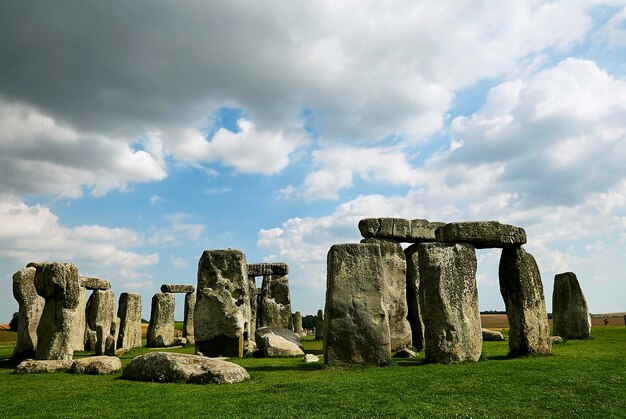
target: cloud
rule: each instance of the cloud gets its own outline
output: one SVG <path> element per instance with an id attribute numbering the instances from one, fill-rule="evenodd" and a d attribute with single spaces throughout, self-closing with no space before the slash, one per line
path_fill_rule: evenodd
<path id="1" fill-rule="evenodd" d="M 187 262 L 183 257 L 179 256 L 170 255 L 170 261 L 174 267 L 175 267 L 179 269 L 184 269 L 188 267 L 188 263 Z"/>
<path id="2" fill-rule="evenodd" d="M 186 222 L 193 217 L 193 215 L 184 213 L 177 213 L 164 216 L 171 223 L 165 227 L 158 227 L 152 226 L 150 229 L 150 236 L 147 241 L 151 245 L 177 245 L 183 242 L 199 240 L 206 227 L 204 224 Z"/>
<path id="3" fill-rule="evenodd" d="M 163 201 L 164 200 L 162 197 L 155 194 L 153 194 L 150 198 L 149 200 L 152 205 L 156 205 L 158 203 Z"/>

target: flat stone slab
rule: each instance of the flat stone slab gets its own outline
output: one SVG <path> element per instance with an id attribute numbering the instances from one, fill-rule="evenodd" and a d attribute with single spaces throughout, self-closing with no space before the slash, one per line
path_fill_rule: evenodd
<path id="1" fill-rule="evenodd" d="M 94 277 L 85 277 L 81 276 L 80 279 L 81 285 L 89 290 L 107 290 L 111 289 L 111 283 L 106 280 Z"/>
<path id="2" fill-rule="evenodd" d="M 501 332 L 497 331 L 494 331 L 487 329 L 482 328 L 482 337 L 483 341 L 504 341 L 505 339 Z"/>
<path id="3" fill-rule="evenodd" d="M 73 361 L 71 360 L 34 360 L 30 359 L 22 362 L 17 366 L 13 373 L 15 374 L 36 373 L 67 372 L 72 367 Z"/>
<path id="4" fill-rule="evenodd" d="M 303 346 L 302 347 L 300 336 L 290 330 L 282 328 L 267 327 L 263 327 L 256 330 L 255 339 L 258 349 L 263 357 L 285 357 L 300 356 L 304 355 Z"/>
<path id="5" fill-rule="evenodd" d="M 121 370 L 122 366 L 120 359 L 114 356 L 93 356 L 75 360 L 69 370 L 70 373 L 77 374 L 100 375 L 109 375 Z"/>
<path id="6" fill-rule="evenodd" d="M 500 223 L 496 221 L 477 221 L 473 222 L 460 222 L 450 223 L 438 228 L 435 232 L 437 241 L 448 243 L 468 243 L 479 249 L 488 248 L 494 248 L 515 247 L 523 245 L 527 242 L 526 232 L 523 228 Z"/>
<path id="7" fill-rule="evenodd" d="M 289 272 L 289 268 L 287 263 L 279 262 L 274 263 L 256 263 L 248 264 L 248 275 L 251 276 L 279 275 L 287 275 Z"/>
<path id="8" fill-rule="evenodd" d="M 161 285 L 161 292 L 164 293 L 186 293 L 184 294 L 196 292 L 195 291 L 195 286 L 191 285 L 175 284 L 165 284 Z"/>
<path id="9" fill-rule="evenodd" d="M 131 360 L 124 369 L 122 375 L 124 379 L 159 383 L 174 382 L 200 384 L 228 384 L 241 382 L 250 379 L 248 372 L 241 366 L 227 361 L 195 355 L 163 352 L 154 352 L 139 356 Z"/>
<path id="10" fill-rule="evenodd" d="M 414 243 L 431 242 L 436 241 L 435 230 L 440 227 L 446 224 L 442 222 L 433 222 L 423 219 L 418 219 L 410 220 L 399 218 L 365 218 L 360 221 L 358 226 L 362 236 L 366 238 L 390 239 L 402 242 Z"/>

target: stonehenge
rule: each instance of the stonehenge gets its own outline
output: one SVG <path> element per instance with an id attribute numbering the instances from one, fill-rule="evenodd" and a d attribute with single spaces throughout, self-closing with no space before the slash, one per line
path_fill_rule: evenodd
<path id="1" fill-rule="evenodd" d="M 133 292 L 125 292 L 120 295 L 118 306 L 117 316 L 120 320 L 118 339 L 116 345 L 118 349 L 123 348 L 130 349 L 142 346 L 141 323 L 141 298 L 140 294 Z"/>
<path id="2" fill-rule="evenodd" d="M 115 297 L 112 290 L 107 290 L 95 289 L 87 302 L 86 314 L 87 320 L 87 327 L 91 332 L 95 332 L 95 346 L 89 348 L 94 351 L 97 355 L 104 355 L 107 337 L 111 334 L 112 325 L 115 318 Z"/>
<path id="3" fill-rule="evenodd" d="M 152 299 L 150 320 L 147 332 L 147 347 L 164 347 L 171 346 L 174 342 L 175 335 L 174 318 L 175 298 L 173 293 L 156 293 Z"/>
<path id="4" fill-rule="evenodd" d="M 564 339 L 589 339 L 591 330 L 591 319 L 587 303 L 576 275 L 571 271 L 555 275 L 554 287 L 552 298 L 553 330 L 553 334 Z"/>
<path id="5" fill-rule="evenodd" d="M 17 341 L 12 357 L 13 361 L 20 361 L 29 358 L 34 358 L 37 347 L 37 329 L 45 303 L 44 298 L 38 295 L 36 291 L 34 282 L 36 269 L 33 267 L 28 267 L 16 272 L 13 276 L 13 295 L 19 305 L 18 318 Z"/>

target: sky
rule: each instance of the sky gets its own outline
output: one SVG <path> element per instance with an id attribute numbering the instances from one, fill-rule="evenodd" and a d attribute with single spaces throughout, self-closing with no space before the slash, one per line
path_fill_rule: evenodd
<path id="1" fill-rule="evenodd" d="M 358 221 L 365 217 L 425 218 L 432 221 L 495 220 L 523 227 L 529 236 L 526 250 L 534 255 L 540 268 L 548 311 L 556 272 L 575 271 L 592 312 L 626 311 L 626 1 L 589 0 L 444 2 L 434 1 L 132 1 L 86 2 L 85 1 L 0 1 L 0 320 L 8 321 L 18 306 L 11 293 L 12 275 L 31 261 L 75 262 L 82 274 L 110 280 L 116 295 L 131 290 L 142 293 L 144 319 L 149 317 L 150 298 L 165 283 L 196 284 L 197 263 L 204 249 L 241 249 L 249 262 L 276 261 L 289 263 L 292 310 L 314 315 L 324 304 L 327 252 L 332 244 L 359 241 Z M 477 251 L 480 309 L 504 310 L 498 284 L 499 250 Z M 177 299 L 177 318 L 182 318 L 183 296 Z"/>

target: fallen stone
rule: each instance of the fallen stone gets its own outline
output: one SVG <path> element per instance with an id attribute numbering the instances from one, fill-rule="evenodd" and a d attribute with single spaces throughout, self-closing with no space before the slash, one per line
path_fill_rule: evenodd
<path id="1" fill-rule="evenodd" d="M 130 352 L 131 349 L 129 348 L 123 347 L 118 349 L 114 352 L 114 356 L 119 357 L 125 354 Z"/>
<path id="2" fill-rule="evenodd" d="M 316 356 L 312 354 L 305 354 L 304 358 L 304 362 L 307 363 L 316 363 L 320 361 L 319 357 Z"/>
<path id="3" fill-rule="evenodd" d="M 273 263 L 258 263 L 248 264 L 248 275 L 253 276 L 280 275 L 287 275 L 289 272 L 289 267 L 287 263 L 277 262 Z"/>
<path id="4" fill-rule="evenodd" d="M 37 294 L 34 283 L 36 269 L 33 267 L 28 267 L 15 273 L 12 278 L 13 282 L 13 294 L 19 306 L 17 328 L 17 339 L 12 358 L 12 360 L 16 363 L 28 358 L 34 358 L 37 346 L 37 329 L 45 304 L 45 299 Z"/>
<path id="5" fill-rule="evenodd" d="M 195 355 L 163 352 L 152 352 L 132 359 L 124 369 L 121 378 L 132 380 L 163 383 L 172 382 L 178 382 L 198 384 L 228 384 L 242 382 L 250 379 L 248 372 L 241 366 L 227 361 Z"/>
<path id="6" fill-rule="evenodd" d="M 469 361 L 478 362 L 482 348 L 482 337 L 476 278 L 477 261 L 474 246 L 466 244 L 424 243 L 419 245 L 419 264 L 421 284 L 421 290 L 423 297 L 423 311 L 422 316 L 425 328 L 425 358 L 427 362 L 448 363 Z"/>
<path id="7" fill-rule="evenodd" d="M 327 283 L 324 330 L 324 363 L 334 365 L 366 364 L 375 365 L 387 365 L 391 358 L 389 323 L 387 313 L 383 304 L 383 266 L 380 248 L 377 244 L 363 244 L 336 244 L 329 249 L 327 260 Z"/>
<path id="8" fill-rule="evenodd" d="M 300 336 L 292 331 L 284 328 L 263 327 L 256 330 L 255 340 L 260 356 L 269 358 L 276 357 L 287 357 L 300 356 L 304 355 L 303 346 L 302 347 Z"/>
<path id="9" fill-rule="evenodd" d="M 482 328 L 482 337 L 483 341 L 504 341 L 505 339 L 501 332 L 497 331 L 494 331 L 487 329 Z"/>
<path id="10" fill-rule="evenodd" d="M 408 348 L 404 348 L 394 353 L 393 357 L 396 358 L 413 358 L 418 356 L 418 354 L 414 351 Z"/>
<path id="11" fill-rule="evenodd" d="M 171 346 L 174 340 L 175 331 L 174 324 L 174 320 L 175 298 L 174 294 L 168 293 L 158 293 L 153 296 L 152 301 L 150 321 L 147 331 L 147 347 L 164 347 Z"/>
<path id="12" fill-rule="evenodd" d="M 82 275 L 80 279 L 82 286 L 89 290 L 107 290 L 111 289 L 111 283 L 106 280 L 94 277 L 82 277 Z"/>
<path id="13" fill-rule="evenodd" d="M 141 317 L 142 306 L 141 303 L 141 294 L 134 292 L 127 292 L 121 294 L 119 299 L 117 315 L 120 319 L 120 327 L 117 342 L 117 348 L 137 348 L 142 346 Z"/>
<path id="14" fill-rule="evenodd" d="M 522 245 L 527 242 L 526 234 L 523 228 L 500 223 L 496 221 L 478 221 L 474 222 L 460 222 L 450 223 L 438 228 L 435 233 L 438 242 L 453 243 L 467 243 L 472 244 L 476 249 L 514 247 Z"/>
<path id="15" fill-rule="evenodd" d="M 407 319 L 411 329 L 412 346 L 419 351 L 424 348 L 424 326 L 421 314 L 419 265 L 418 258 L 418 248 L 419 244 L 413 244 L 404 250 L 407 270 L 406 278 Z"/>
<path id="16" fill-rule="evenodd" d="M 552 344 L 559 344 L 563 342 L 563 338 L 560 336 L 551 336 L 550 339 Z"/>
<path id="17" fill-rule="evenodd" d="M 575 273 L 567 272 L 555 275 L 554 288 L 552 298 L 553 333 L 565 339 L 589 339 L 591 330 L 591 319 L 587 303 Z"/>
<path id="18" fill-rule="evenodd" d="M 367 238 L 392 239 L 401 242 L 415 243 L 432 242 L 436 240 L 435 234 L 435 230 L 446 224 L 439 222 L 433 222 L 423 219 L 408 220 L 399 218 L 368 218 L 360 220 L 358 227 L 361 233 L 362 237 Z"/>
<path id="19" fill-rule="evenodd" d="M 192 285 L 170 284 L 165 284 L 161 285 L 161 292 L 164 293 L 184 293 L 186 294 L 195 292 L 195 287 Z"/>
<path id="20" fill-rule="evenodd" d="M 35 373 L 39 373 L 64 372 L 70 369 L 73 363 L 73 360 L 35 360 L 29 359 L 21 362 L 16 368 L 13 373 L 16 374 Z"/>
<path id="21" fill-rule="evenodd" d="M 93 356 L 75 360 L 69 370 L 70 373 L 76 374 L 99 375 L 105 375 L 112 374 L 122 369 L 122 364 L 120 359 L 114 356 Z"/>

